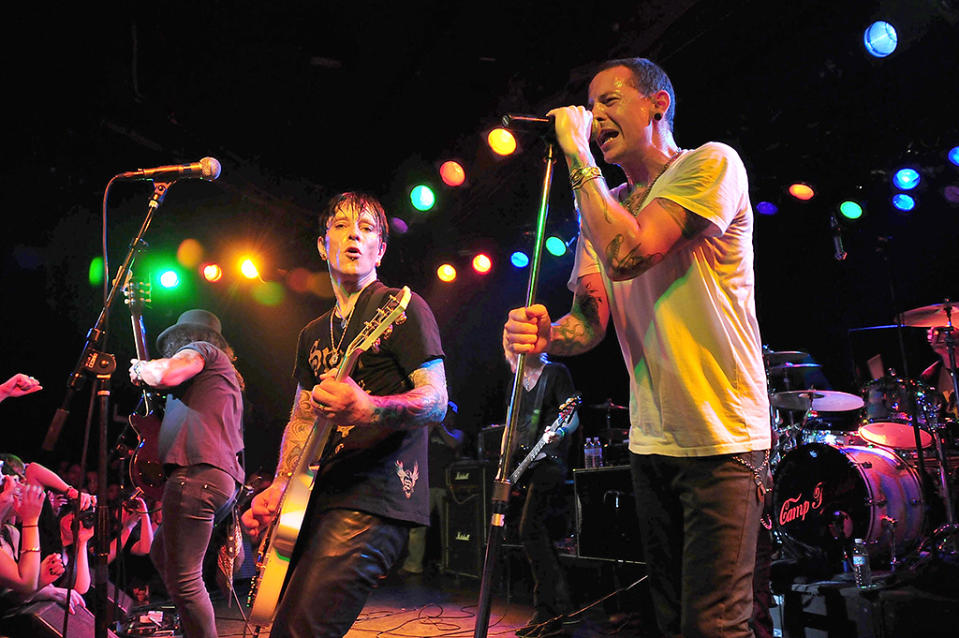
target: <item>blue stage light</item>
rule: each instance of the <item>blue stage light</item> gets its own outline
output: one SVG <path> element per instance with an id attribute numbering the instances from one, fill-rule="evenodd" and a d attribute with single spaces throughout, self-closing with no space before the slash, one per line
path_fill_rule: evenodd
<path id="1" fill-rule="evenodd" d="M 881 21 L 877 21 L 868 26 L 864 33 L 864 44 L 866 49 L 869 54 L 875 57 L 880 58 L 886 57 L 895 51 L 898 41 L 898 36 L 895 28 L 887 22 Z"/>
<path id="2" fill-rule="evenodd" d="M 757 203 L 756 207 L 756 211 L 763 215 L 775 215 L 778 211 L 778 207 L 774 203 L 766 201 L 761 201 Z"/>
<path id="3" fill-rule="evenodd" d="M 919 185 L 921 178 L 919 173 L 917 170 L 910 168 L 903 168 L 895 172 L 893 179 L 893 184 L 898 188 L 902 190 L 911 190 L 915 188 Z"/>
<path id="4" fill-rule="evenodd" d="M 902 193 L 892 196 L 892 204 L 897 209 L 904 212 L 908 212 L 914 209 L 916 204 L 915 200 L 912 196 Z"/>
<path id="5" fill-rule="evenodd" d="M 524 252 L 520 251 L 516 251 L 511 255 L 510 260 L 513 266 L 517 268 L 525 268 L 529 263 L 529 258 Z"/>
<path id="6" fill-rule="evenodd" d="M 955 146 L 949 150 L 947 155 L 950 162 L 955 165 L 959 167 L 959 146 Z"/>

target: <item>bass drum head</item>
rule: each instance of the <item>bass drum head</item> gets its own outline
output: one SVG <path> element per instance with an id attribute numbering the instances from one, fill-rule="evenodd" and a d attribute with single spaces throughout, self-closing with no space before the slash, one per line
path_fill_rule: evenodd
<path id="1" fill-rule="evenodd" d="M 921 535 L 924 514 L 921 484 L 915 470 L 889 449 L 854 446 L 835 446 L 812 442 L 796 449 L 787 455 L 777 469 L 773 491 L 774 525 L 784 541 L 790 541 L 804 553 L 824 554 L 833 557 L 841 555 L 844 539 L 863 538 L 872 557 L 889 556 L 893 543 L 899 556 L 912 548 Z"/>
<path id="2" fill-rule="evenodd" d="M 835 536 L 842 534 L 857 538 L 866 538 L 868 531 L 868 496 L 865 483 L 838 448 L 822 443 L 811 443 L 795 449 L 785 457 L 775 473 L 773 490 L 774 524 L 778 532 L 789 539 L 810 547 L 828 549 L 836 544 Z"/>

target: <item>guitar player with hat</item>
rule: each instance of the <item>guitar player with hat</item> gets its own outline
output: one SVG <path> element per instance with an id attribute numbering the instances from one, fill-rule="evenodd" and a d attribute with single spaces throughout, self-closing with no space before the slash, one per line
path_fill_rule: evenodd
<path id="1" fill-rule="evenodd" d="M 227 512 L 245 475 L 236 456 L 242 449 L 243 379 L 234 366 L 234 353 L 221 333 L 221 322 L 217 316 L 207 310 L 193 309 L 183 313 L 175 323 L 157 337 L 157 347 L 163 358 L 150 360 L 133 359 L 128 373 L 134 383 L 167 392 L 167 399 L 157 445 L 159 460 L 167 477 L 161 502 L 162 522 L 155 535 L 150 555 L 179 614 L 184 635 L 188 638 L 213 638 L 217 635 L 213 608 L 202 578 L 203 560 L 216 519 Z"/>

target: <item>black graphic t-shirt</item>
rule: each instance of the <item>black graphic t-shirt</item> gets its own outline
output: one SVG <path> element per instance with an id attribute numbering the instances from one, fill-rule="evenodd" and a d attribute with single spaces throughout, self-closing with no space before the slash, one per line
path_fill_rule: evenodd
<path id="1" fill-rule="evenodd" d="M 405 430 L 383 427 L 336 424 L 324 453 L 320 473 L 312 500 L 316 511 L 333 508 L 348 508 L 423 525 L 429 525 L 428 478 L 428 427 Z M 437 324 L 430 308 L 420 296 L 414 293 L 404 314 L 380 340 L 379 346 L 363 353 L 349 376 L 370 395 L 400 394 L 413 389 L 408 376 L 426 362 L 444 357 Z M 330 311 L 308 324 L 299 335 L 294 378 L 303 389 L 311 390 L 323 372 L 336 367 L 345 355 L 347 347 L 390 296 L 398 292 L 375 280 L 360 293 L 344 336 L 338 318 L 333 318 L 333 339 L 331 344 Z M 334 355 L 336 344 L 341 344 L 341 350 Z"/>

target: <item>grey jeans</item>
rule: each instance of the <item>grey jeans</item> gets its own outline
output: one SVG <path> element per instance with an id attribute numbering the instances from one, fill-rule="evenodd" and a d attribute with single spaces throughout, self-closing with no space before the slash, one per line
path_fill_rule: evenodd
<path id="1" fill-rule="evenodd" d="M 180 616 L 181 625 L 185 638 L 217 638 L 214 611 L 202 577 L 203 560 L 215 522 L 232 506 L 236 485 L 234 479 L 224 471 L 209 465 L 178 466 L 168 477 L 162 500 L 162 521 L 155 536 L 150 555 Z"/>
<path id="2" fill-rule="evenodd" d="M 630 454 L 639 526 L 649 573 L 652 601 L 661 631 L 667 636 L 741 638 L 752 636 L 749 620 L 752 613 L 753 573 L 762 505 L 754 474 L 731 455 L 683 458 Z M 763 466 L 764 451 L 735 455 L 756 468 Z M 769 487 L 768 465 L 760 476 Z"/>

